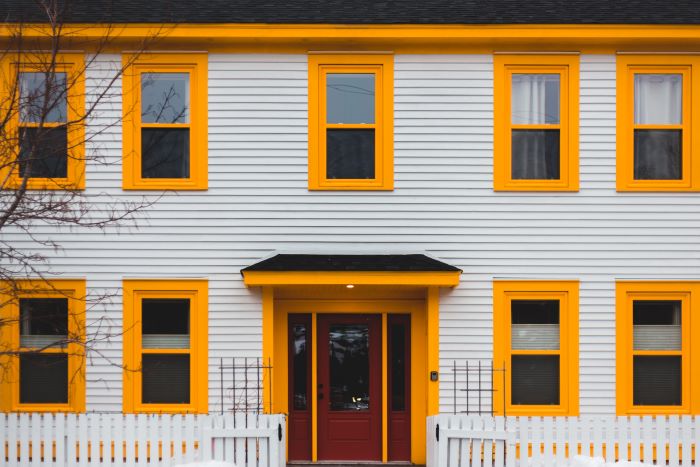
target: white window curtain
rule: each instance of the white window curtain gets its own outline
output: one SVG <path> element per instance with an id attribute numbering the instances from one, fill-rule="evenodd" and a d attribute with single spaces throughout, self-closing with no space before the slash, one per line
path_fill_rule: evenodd
<path id="1" fill-rule="evenodd" d="M 560 77 L 556 74 L 512 74 L 512 102 L 511 106 L 512 124 L 558 124 L 560 119 L 559 111 L 560 83 Z"/>
<path id="2" fill-rule="evenodd" d="M 682 74 L 636 74 L 634 78 L 634 118 L 635 124 L 682 124 Z"/>

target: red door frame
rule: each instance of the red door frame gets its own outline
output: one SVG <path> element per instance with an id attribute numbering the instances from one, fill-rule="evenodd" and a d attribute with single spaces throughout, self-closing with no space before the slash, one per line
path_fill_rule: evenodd
<path id="1" fill-rule="evenodd" d="M 317 319 L 318 339 L 317 345 L 318 365 L 318 456 L 318 460 L 373 460 L 380 461 L 382 456 L 382 337 L 381 314 L 319 314 Z M 331 411 L 329 407 L 330 403 L 328 392 L 330 373 L 329 356 L 329 332 L 331 324 L 368 324 L 369 333 L 370 385 L 369 383 L 370 408 L 366 411 Z M 351 436 L 344 436 L 345 432 Z"/>

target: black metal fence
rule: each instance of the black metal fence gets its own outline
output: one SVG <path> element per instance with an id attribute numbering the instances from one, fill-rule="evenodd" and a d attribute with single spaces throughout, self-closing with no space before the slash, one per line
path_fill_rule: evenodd
<path id="1" fill-rule="evenodd" d="M 272 400 L 272 368 L 270 360 L 265 364 L 261 358 L 234 357 L 232 358 L 221 358 L 219 366 L 220 410 L 222 414 L 228 412 L 258 414 L 263 413 L 263 405 L 264 391 L 267 391 L 268 400 Z M 266 387 L 262 384 L 265 380 Z"/>
<path id="2" fill-rule="evenodd" d="M 493 360 L 468 360 L 460 361 L 454 360 L 451 371 L 452 377 L 452 414 L 462 414 L 494 415 L 494 408 L 497 397 L 501 398 L 505 416 L 506 398 L 505 390 L 506 386 L 506 367 L 494 367 Z M 501 390 L 496 390 L 494 383 L 498 377 L 501 381 Z"/>

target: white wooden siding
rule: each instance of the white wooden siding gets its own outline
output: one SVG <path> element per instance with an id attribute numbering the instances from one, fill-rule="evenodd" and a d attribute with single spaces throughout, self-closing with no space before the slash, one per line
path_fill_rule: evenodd
<path id="1" fill-rule="evenodd" d="M 700 203 L 696 194 L 615 193 L 615 56 L 581 56 L 580 158 L 581 190 L 577 193 L 494 193 L 492 189 L 493 68 L 491 55 L 400 55 L 395 58 L 395 190 L 391 192 L 308 192 L 307 187 L 307 60 L 305 55 L 209 55 L 209 191 L 166 193 L 138 226 L 100 232 L 66 229 L 53 235 L 65 249 L 55 254 L 47 249 L 54 270 L 71 277 L 86 276 L 90 290 L 117 293 L 109 302 L 89 312 L 93 319 L 104 314 L 117 331 L 121 326 L 120 280 L 130 277 L 205 277 L 209 279 L 210 407 L 218 407 L 218 358 L 223 357 L 258 357 L 261 352 L 261 308 L 259 291 L 244 288 L 239 269 L 273 252 L 425 252 L 465 270 L 460 287 L 441 293 L 441 402 L 444 410 L 450 405 L 452 382 L 449 372 L 453 359 L 490 359 L 492 354 L 492 279 L 501 278 L 579 279 L 581 283 L 580 310 L 580 401 L 582 414 L 613 414 L 615 405 L 614 348 L 614 287 L 616 278 L 700 279 Z M 113 125 L 121 116 L 121 99 L 118 85 L 111 103 L 104 103 L 93 123 L 106 126 L 89 146 L 100 148 L 108 165 L 91 164 L 87 173 L 87 194 L 104 202 L 107 195 L 133 200 L 144 193 L 121 191 L 121 124 Z M 87 410 L 121 410 L 121 369 L 97 357 L 88 365 Z M 88 93 L 94 92 L 120 59 L 118 55 L 104 55 L 88 76 Z M 121 339 L 117 336 L 100 349 L 118 365 L 121 360 Z M 37 232 L 55 232 L 53 228 L 37 228 Z"/>

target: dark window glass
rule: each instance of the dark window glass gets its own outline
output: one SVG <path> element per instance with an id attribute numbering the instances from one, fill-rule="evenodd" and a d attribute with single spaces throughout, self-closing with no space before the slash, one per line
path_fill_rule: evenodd
<path id="1" fill-rule="evenodd" d="M 375 134 L 373 129 L 352 130 L 338 129 L 328 129 L 327 134 L 327 146 L 326 151 L 327 179 L 375 179 Z"/>
<path id="2" fill-rule="evenodd" d="M 375 74 L 336 74 L 326 75 L 327 87 L 327 123 L 334 124 L 370 124 L 375 122 Z"/>
<path id="3" fill-rule="evenodd" d="M 682 130 L 634 130 L 634 180 L 682 180 Z"/>
<path id="4" fill-rule="evenodd" d="M 142 334 L 164 334 L 185 335 L 189 334 L 190 299 L 142 299 Z"/>
<path id="5" fill-rule="evenodd" d="M 330 408 L 335 411 L 352 410 L 369 410 L 369 369 L 370 365 L 369 358 L 369 329 L 367 325 L 331 325 L 329 332 L 330 384 Z"/>
<path id="6" fill-rule="evenodd" d="M 19 356 L 20 376 L 20 391 L 19 398 L 21 403 L 68 403 L 68 356 L 64 354 L 25 354 Z"/>
<path id="7" fill-rule="evenodd" d="M 142 403 L 185 404 L 190 403 L 190 355 L 144 354 L 142 364 Z"/>
<path id="8" fill-rule="evenodd" d="M 143 123 L 187 123 L 189 119 L 189 73 L 142 73 L 141 78 L 141 96 L 142 106 L 141 110 L 142 114 L 141 118 Z"/>
<path id="9" fill-rule="evenodd" d="M 512 324 L 559 324 L 559 300 L 511 300 L 511 307 Z"/>
<path id="10" fill-rule="evenodd" d="M 67 132 L 66 127 L 47 128 L 21 127 L 20 132 L 19 177 L 48 178 L 66 178 L 68 157 L 67 144 Z"/>
<path id="11" fill-rule="evenodd" d="M 67 122 L 67 96 L 66 73 L 22 72 L 19 75 L 20 109 L 20 121 L 24 123 L 36 123 L 43 122 L 50 123 Z"/>
<path id="12" fill-rule="evenodd" d="M 295 410 L 307 410 L 307 390 L 308 374 L 307 361 L 307 329 L 305 324 L 295 324 L 293 327 L 293 373 L 293 392 L 293 404 Z"/>
<path id="13" fill-rule="evenodd" d="M 531 180 L 560 179 L 560 137 L 559 130 L 512 130 L 512 152 L 511 177 L 515 180 Z"/>
<path id="14" fill-rule="evenodd" d="M 24 298 L 19 300 L 20 317 L 21 325 L 21 335 L 27 335 L 66 336 L 68 333 L 68 302 L 67 298 Z"/>
<path id="15" fill-rule="evenodd" d="M 406 407 L 406 328 L 405 324 L 392 324 L 390 328 L 390 341 L 391 343 L 389 364 L 391 373 L 391 409 L 394 411 L 404 411 Z"/>
<path id="16" fill-rule="evenodd" d="M 142 178 L 172 178 L 181 179 L 190 177 L 189 136 L 189 128 L 170 128 L 166 129 L 142 128 L 141 133 L 142 138 L 141 151 L 142 162 L 141 173 Z"/>
<path id="17" fill-rule="evenodd" d="M 560 405 L 560 367 L 559 356 L 539 355 L 513 355 L 511 369 L 511 400 L 513 405 Z"/>
<path id="18" fill-rule="evenodd" d="M 682 393 L 681 356 L 633 356 L 633 405 L 652 405 L 679 406 L 682 402 Z"/>

